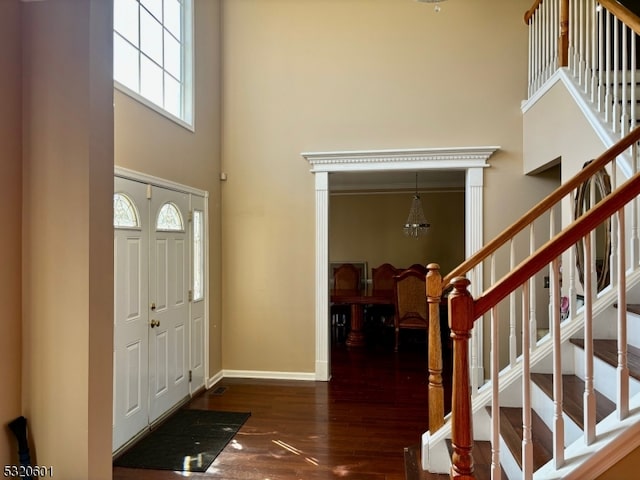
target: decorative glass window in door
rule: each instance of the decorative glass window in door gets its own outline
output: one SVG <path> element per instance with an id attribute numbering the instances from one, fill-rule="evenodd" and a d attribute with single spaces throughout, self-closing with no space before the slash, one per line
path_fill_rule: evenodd
<path id="1" fill-rule="evenodd" d="M 193 300 L 198 301 L 204 299 L 204 221 L 204 212 L 200 210 L 194 210 L 193 215 Z"/>
<path id="2" fill-rule="evenodd" d="M 136 228 L 140 226 L 139 223 L 137 210 L 132 200 L 126 195 L 122 193 L 114 193 L 114 199 L 113 210 L 114 214 L 113 223 L 115 228 Z"/>
<path id="3" fill-rule="evenodd" d="M 158 214 L 156 225 L 156 231 L 184 231 L 184 225 L 182 217 L 179 210 L 174 203 L 168 202 L 162 206 Z"/>

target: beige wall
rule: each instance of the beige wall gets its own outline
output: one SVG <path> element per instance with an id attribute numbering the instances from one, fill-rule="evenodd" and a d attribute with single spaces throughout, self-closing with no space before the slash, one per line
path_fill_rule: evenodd
<path id="1" fill-rule="evenodd" d="M 557 184 L 546 179 L 523 176 L 521 101 L 526 97 L 527 29 L 521 17 L 531 2 L 500 0 L 489 9 L 481 2 L 466 0 L 445 3 L 437 14 L 432 6 L 410 1 L 382 0 L 304 1 L 282 0 L 228 0 L 223 2 L 224 35 L 223 48 L 224 101 L 223 116 L 223 168 L 230 176 L 223 189 L 223 269 L 224 367 L 229 369 L 306 372 L 314 371 L 315 206 L 314 179 L 300 152 L 426 147 L 500 145 L 485 172 L 485 239 L 491 239 Z"/>
<path id="2" fill-rule="evenodd" d="M 22 3 L 23 91 L 23 312 L 23 412 L 29 422 L 31 438 L 31 457 L 34 464 L 52 466 L 56 477 L 72 479 L 111 479 L 111 429 L 113 306 L 113 229 L 112 225 L 113 119 L 111 1 L 91 0 Z"/>
<path id="3" fill-rule="evenodd" d="M 353 260 L 368 262 L 368 277 L 371 278 L 371 269 L 387 262 L 399 268 L 407 267 L 415 263 L 425 264 L 435 262 L 439 264 L 443 273 L 449 272 L 464 259 L 464 190 L 451 192 L 420 192 L 425 214 L 431 226 L 426 235 L 418 238 L 411 238 L 404 236 L 402 229 L 411 205 L 413 192 L 395 192 L 375 194 L 333 194 L 330 198 L 329 223 L 329 262 L 336 262 Z"/>
<path id="4" fill-rule="evenodd" d="M 544 167 L 555 159 L 562 158 L 562 180 L 565 181 L 572 177 L 579 170 L 585 162 L 603 153 L 605 146 L 595 132 L 563 83 L 559 80 L 544 96 L 524 112 L 523 118 L 524 169 L 527 174 Z"/>
<path id="5" fill-rule="evenodd" d="M 220 122 L 220 8 L 218 0 L 196 0 L 194 4 L 195 86 L 195 131 L 191 131 L 166 118 L 117 90 L 115 92 L 115 161 L 116 165 L 183 184 L 209 192 L 209 259 L 210 281 L 209 285 L 210 307 L 210 351 L 209 374 L 214 375 L 221 371 L 221 322 L 220 311 L 222 301 L 220 279 L 221 262 L 220 255 L 220 133 L 222 129 Z"/>
<path id="6" fill-rule="evenodd" d="M 0 144 L 2 148 L 0 155 L 1 172 L 0 177 L 0 203 L 3 207 L 2 233 L 0 240 L 0 300 L 4 310 L 2 318 L 3 333 L 0 337 L 0 383 L 2 390 L 0 397 L 0 423 L 3 427 L 0 437 L 0 464 L 5 465 L 15 464 L 17 460 L 17 451 L 15 438 L 5 425 L 22 414 L 21 407 L 21 267 L 21 164 L 21 110 L 20 7 L 19 0 L 0 1 L 0 71 L 4 72 L 0 77 L 0 92 L 2 92 L 2 108 L 0 108 Z"/>

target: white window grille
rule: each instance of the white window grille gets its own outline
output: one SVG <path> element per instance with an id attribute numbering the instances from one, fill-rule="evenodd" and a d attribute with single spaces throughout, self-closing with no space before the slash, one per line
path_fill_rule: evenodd
<path id="1" fill-rule="evenodd" d="M 193 70 L 192 27 L 193 21 L 192 0 L 114 0 L 114 81 L 116 88 L 188 128 L 193 128 L 193 89 L 192 84 Z"/>

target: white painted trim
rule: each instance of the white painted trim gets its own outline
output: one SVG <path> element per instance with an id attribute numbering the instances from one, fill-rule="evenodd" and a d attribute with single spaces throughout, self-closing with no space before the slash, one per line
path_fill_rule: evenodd
<path id="1" fill-rule="evenodd" d="M 225 369 L 222 372 L 222 378 L 237 378 L 260 379 L 287 380 L 314 381 L 316 380 L 316 374 L 312 372 L 294 372 L 272 371 L 246 370 L 229 370 Z"/>
<path id="2" fill-rule="evenodd" d="M 500 147 L 496 146 L 483 147 L 431 148 L 387 150 L 339 151 L 329 152 L 308 152 L 300 154 L 311 164 L 313 173 L 322 172 L 339 172 L 401 170 L 445 170 L 489 167 L 485 161 Z"/>
<path id="3" fill-rule="evenodd" d="M 582 112 L 586 119 L 602 142 L 605 147 L 610 147 L 620 140 L 620 136 L 614 133 L 608 124 L 604 121 L 604 117 L 598 114 L 590 100 L 577 84 L 572 75 L 568 67 L 562 67 L 557 69 L 553 75 L 527 100 L 522 103 L 521 108 L 523 115 L 540 100 L 544 97 L 547 92 L 558 82 L 562 82 Z M 630 157 L 626 152 L 618 157 L 619 160 L 618 165 L 625 177 L 629 179 L 632 175 L 632 170 L 630 162 Z"/>
<path id="4" fill-rule="evenodd" d="M 329 304 L 328 283 L 328 268 L 329 260 L 328 247 L 329 181 L 328 174 L 335 172 L 393 171 L 404 170 L 414 171 L 459 169 L 467 171 L 465 191 L 466 198 L 474 200 L 473 211 L 468 203 L 465 207 L 465 218 L 466 222 L 465 245 L 467 255 L 476 251 L 482 246 L 483 232 L 483 169 L 489 167 L 487 160 L 500 147 L 494 146 L 478 147 L 423 148 L 388 150 L 374 150 L 319 152 L 306 152 L 301 154 L 311 165 L 311 172 L 315 174 L 316 210 L 315 216 L 316 225 L 315 264 L 316 273 L 315 294 L 316 367 L 315 380 L 326 381 L 330 379 L 330 354 L 328 314 Z M 481 343 L 475 357 L 481 362 L 483 357 Z M 483 377 L 482 368 L 476 365 L 474 369 Z"/>
<path id="5" fill-rule="evenodd" d="M 140 172 L 115 165 L 114 168 L 114 175 L 119 177 L 126 178 L 137 181 L 185 193 L 201 196 L 205 198 L 209 198 L 209 192 L 175 182 L 151 175 Z"/>
<path id="6" fill-rule="evenodd" d="M 219 370 L 214 376 L 210 377 L 207 378 L 206 383 L 206 388 L 209 389 L 211 388 L 220 381 L 224 378 L 223 372 Z"/>

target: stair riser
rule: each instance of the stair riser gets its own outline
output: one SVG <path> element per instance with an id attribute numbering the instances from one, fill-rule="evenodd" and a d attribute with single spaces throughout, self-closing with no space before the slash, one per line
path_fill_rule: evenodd
<path id="1" fill-rule="evenodd" d="M 633 346 L 640 348 L 640 315 L 632 313 L 628 313 L 627 316 L 628 339 L 628 343 Z"/>
<path id="2" fill-rule="evenodd" d="M 617 402 L 616 394 L 617 390 L 617 375 L 616 368 L 598 358 L 594 358 L 594 388 L 611 400 Z M 578 347 L 574 346 L 575 375 L 585 381 L 585 359 L 584 350 Z M 632 397 L 640 392 L 640 382 L 630 377 L 629 387 L 630 391 L 630 396 Z"/>
<path id="3" fill-rule="evenodd" d="M 517 461 L 506 444 L 501 437 L 500 440 L 500 463 L 508 479 L 518 479 L 523 478 L 523 473 Z"/>
<path id="4" fill-rule="evenodd" d="M 552 399 L 533 382 L 531 382 L 532 403 L 532 407 L 538 415 L 542 419 L 549 429 L 553 430 L 554 412 L 554 404 Z M 563 417 L 565 426 L 565 447 L 572 443 L 583 435 L 583 431 L 581 429 L 570 417 L 563 413 Z"/>
<path id="5" fill-rule="evenodd" d="M 594 338 L 605 339 L 616 339 L 618 335 L 617 328 L 617 322 L 618 308 L 611 306 L 596 318 L 593 323 L 593 332 Z M 640 348 L 640 316 L 627 312 L 627 344 L 639 348 Z"/>

